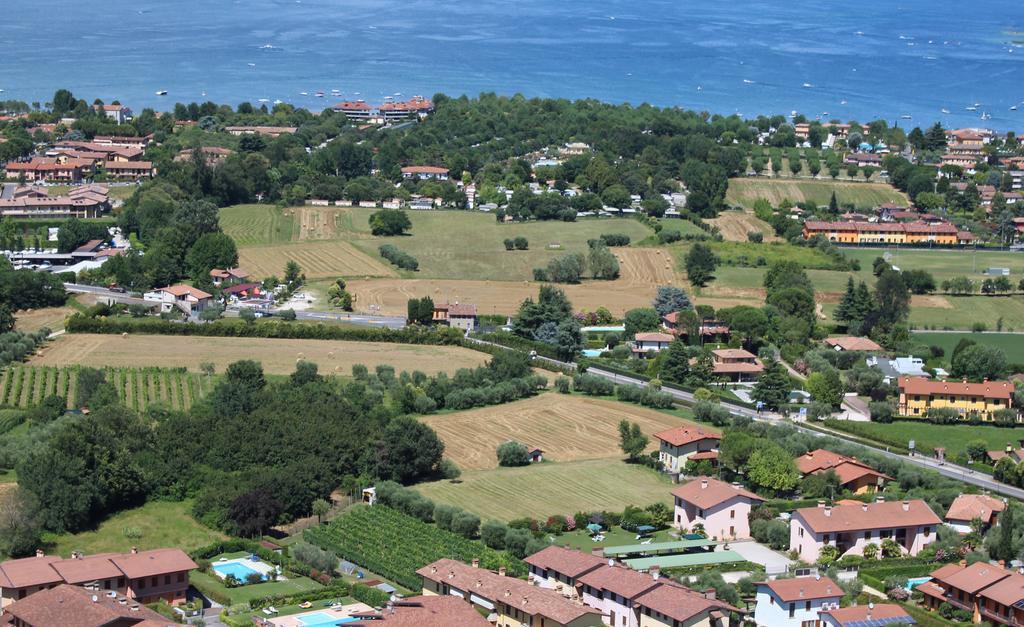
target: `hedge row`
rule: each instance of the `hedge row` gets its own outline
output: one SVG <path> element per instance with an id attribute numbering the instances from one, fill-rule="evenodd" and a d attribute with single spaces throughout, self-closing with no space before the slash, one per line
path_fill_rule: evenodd
<path id="1" fill-rule="evenodd" d="M 281 605 L 296 605 L 303 602 L 330 599 L 339 599 L 346 596 L 352 596 L 357 600 L 376 608 L 384 607 L 390 601 L 390 593 L 358 583 L 350 584 L 335 579 L 329 586 L 316 590 L 251 599 L 249 603 L 250 610 L 258 610 L 268 606 Z"/>
<path id="2" fill-rule="evenodd" d="M 645 375 L 592 360 L 586 360 L 587 367 L 591 367 L 622 376 L 628 377 L 645 382 L 649 382 L 651 378 Z M 684 385 L 663 381 L 661 385 L 664 390 L 665 388 L 689 393 L 694 393 L 696 388 L 689 387 Z M 756 409 L 755 403 L 749 403 L 736 399 L 728 399 L 721 401 L 727 404 L 739 406 L 751 409 Z"/>
<path id="3" fill-rule="evenodd" d="M 70 333 L 87 333 L 116 334 L 129 333 L 162 335 L 268 338 L 336 340 L 435 345 L 461 345 L 463 336 L 459 330 L 446 327 L 407 327 L 398 330 L 381 328 L 341 326 L 322 324 L 299 324 L 273 320 L 247 323 L 241 320 L 227 319 L 201 324 L 175 322 L 154 318 L 90 318 L 77 313 L 67 321 L 66 330 Z"/>

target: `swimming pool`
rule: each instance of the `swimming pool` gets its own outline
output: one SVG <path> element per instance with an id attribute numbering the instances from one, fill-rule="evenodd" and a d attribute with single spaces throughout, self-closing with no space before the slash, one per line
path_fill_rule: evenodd
<path id="1" fill-rule="evenodd" d="M 585 349 L 581 351 L 583 356 L 588 357 L 599 357 L 604 351 L 597 349 Z"/>
<path id="2" fill-rule="evenodd" d="M 924 577 L 909 578 L 906 586 L 904 587 L 909 591 L 913 591 L 913 588 L 923 583 L 930 581 L 933 578 L 929 576 L 922 576 Z"/>
<path id="3" fill-rule="evenodd" d="M 297 617 L 304 627 L 328 627 L 350 623 L 358 622 L 359 618 L 349 617 L 337 618 L 326 612 L 321 612 Z"/>
<path id="4" fill-rule="evenodd" d="M 254 574 L 260 575 L 262 579 L 266 579 L 265 575 L 241 562 L 235 561 L 212 565 L 213 570 L 225 578 L 229 575 L 232 575 L 241 582 L 246 582 L 249 575 Z"/>

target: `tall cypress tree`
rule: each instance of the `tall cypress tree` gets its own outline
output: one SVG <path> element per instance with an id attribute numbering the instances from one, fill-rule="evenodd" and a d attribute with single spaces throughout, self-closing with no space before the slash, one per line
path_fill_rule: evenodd
<path id="1" fill-rule="evenodd" d="M 690 366 L 687 345 L 680 339 L 676 339 L 670 345 L 659 375 L 662 380 L 674 383 L 683 384 L 690 375 L 691 370 Z"/>
<path id="2" fill-rule="evenodd" d="M 856 291 L 854 282 L 851 275 L 848 279 L 846 290 L 834 313 L 835 320 L 842 322 L 849 322 L 854 319 L 852 314 L 856 305 Z"/>

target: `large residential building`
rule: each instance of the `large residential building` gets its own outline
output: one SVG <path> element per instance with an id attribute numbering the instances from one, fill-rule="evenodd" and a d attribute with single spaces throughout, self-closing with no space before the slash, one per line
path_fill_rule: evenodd
<path id="1" fill-rule="evenodd" d="M 107 161 L 103 166 L 109 178 L 117 180 L 138 180 L 146 178 L 152 178 L 156 173 L 156 169 L 151 161 Z"/>
<path id="2" fill-rule="evenodd" d="M 715 336 L 725 337 L 729 335 L 730 331 L 729 327 L 714 321 L 705 320 L 700 323 L 698 331 L 702 340 L 706 338 L 711 338 Z M 661 317 L 663 327 L 674 335 L 681 337 L 685 337 L 689 335 L 689 331 L 685 326 L 681 326 L 678 318 L 680 312 L 672 312 Z"/>
<path id="3" fill-rule="evenodd" d="M 884 243 L 929 244 L 951 246 L 967 242 L 959 234 L 957 227 L 950 223 L 935 224 L 924 222 L 888 223 L 882 222 L 859 222 L 855 221 L 835 222 L 809 220 L 804 223 L 803 235 L 806 240 L 816 235 L 821 235 L 832 242 L 848 244 L 873 244 Z"/>
<path id="4" fill-rule="evenodd" d="M 945 516 L 946 524 L 962 534 L 971 533 L 973 521 L 979 520 L 985 529 L 997 524 L 999 515 L 1006 509 L 1006 501 L 989 495 L 969 494 L 960 494 L 951 504 Z"/>
<path id="5" fill-rule="evenodd" d="M 695 425 L 686 425 L 655 433 L 654 437 L 659 441 L 659 459 L 665 471 L 675 474 L 683 472 L 688 461 L 709 460 L 713 463 L 717 463 L 721 434 Z"/>
<path id="6" fill-rule="evenodd" d="M 224 285 L 235 285 L 241 283 L 250 276 L 248 272 L 239 268 L 230 268 L 226 269 L 216 268 L 212 268 L 209 273 L 213 285 L 218 287 Z"/>
<path id="7" fill-rule="evenodd" d="M 11 560 L 0 563 L 0 599 L 4 608 L 16 601 L 61 584 L 88 585 L 147 603 L 164 600 L 172 604 L 184 602 L 189 584 L 187 573 L 198 567 L 181 549 L 159 549 L 141 552 L 134 549 L 128 554 L 99 554 L 88 557 L 76 552 L 70 559 L 44 555 L 40 552 L 34 557 Z"/>
<path id="8" fill-rule="evenodd" d="M 113 121 L 117 124 L 123 124 L 131 121 L 133 113 L 131 109 L 120 104 L 111 104 L 107 105 L 94 105 L 94 109 L 102 112 L 105 116 Z"/>
<path id="9" fill-rule="evenodd" d="M 643 356 L 650 351 L 658 352 L 667 348 L 676 339 L 675 336 L 666 333 L 656 332 L 635 333 L 633 344 L 633 352 L 639 356 Z"/>
<path id="10" fill-rule="evenodd" d="M 750 537 L 749 516 L 753 507 L 763 502 L 763 498 L 743 488 L 738 484 L 730 484 L 708 477 L 699 477 L 672 490 L 674 500 L 674 525 L 681 530 L 686 531 L 692 530 L 696 525 L 701 525 L 708 537 L 720 539 L 744 539 Z"/>
<path id="11" fill-rule="evenodd" d="M 1024 625 L 1024 576 L 996 565 L 980 561 L 969 566 L 963 560 L 958 564 L 948 564 L 931 573 L 931 580 L 915 587 L 924 594 L 923 605 L 935 611 L 945 603 L 972 615 L 972 622 L 1013 627 Z"/>
<path id="12" fill-rule="evenodd" d="M 163 627 L 180 624 L 171 621 L 137 601 L 120 594 L 66 584 L 59 584 L 52 588 L 44 590 L 4 607 L 4 624 L 14 627 Z"/>
<path id="13" fill-rule="evenodd" d="M 839 585 L 827 577 L 814 576 L 758 582 L 757 586 L 754 622 L 759 627 L 821 627 L 820 612 L 839 609 L 843 591 Z"/>
<path id="14" fill-rule="evenodd" d="M 796 459 L 797 469 L 805 476 L 829 472 L 835 472 L 839 480 L 841 487 L 857 494 L 871 493 L 879 490 L 890 477 L 853 458 L 848 457 L 823 449 L 808 452 Z"/>
<path id="15" fill-rule="evenodd" d="M 743 349 L 727 349 L 712 350 L 713 368 L 713 374 L 717 377 L 722 377 L 736 382 L 756 380 L 764 369 L 762 362 L 753 354 Z"/>
<path id="16" fill-rule="evenodd" d="M 445 303 L 435 305 L 432 316 L 433 323 L 441 324 L 466 331 L 471 331 L 475 330 L 477 323 L 477 308 L 475 304 Z"/>
<path id="17" fill-rule="evenodd" d="M 371 622 L 376 627 L 447 627 L 457 625 L 461 627 L 490 627 L 491 623 L 469 603 L 464 600 L 454 596 L 420 595 L 391 601 L 385 607 L 369 612 L 360 613 L 352 616 L 359 622 Z M 297 623 L 289 622 L 291 626 Z"/>
<path id="18" fill-rule="evenodd" d="M 379 114 L 376 108 L 367 103 L 363 100 L 358 100 L 354 101 L 346 101 L 338 103 L 331 108 L 336 112 L 343 113 L 348 119 L 361 122 L 369 122 L 375 119 Z"/>
<path id="19" fill-rule="evenodd" d="M 210 146 L 205 146 L 198 149 L 205 163 L 210 166 L 217 166 L 233 154 L 232 150 L 227 148 Z M 197 149 L 183 149 L 177 153 L 173 160 L 176 162 L 189 162 L 194 158 L 194 154 Z"/>
<path id="20" fill-rule="evenodd" d="M 50 196 L 45 188 L 34 186 L 20 186 L 14 189 L 9 198 L 0 199 L 0 216 L 13 218 L 64 219 L 72 217 L 81 218 L 94 218 L 99 216 L 110 208 L 107 188 L 96 185 L 89 185 L 74 188 L 65 195 Z"/>
<path id="21" fill-rule="evenodd" d="M 525 558 L 524 562 L 529 565 L 528 582 L 540 587 L 554 590 L 568 598 L 575 599 L 579 598 L 578 579 L 585 574 L 605 566 L 607 561 L 601 557 L 591 554 L 555 546 L 550 546 Z"/>
<path id="22" fill-rule="evenodd" d="M 427 596 L 456 596 L 494 613 L 498 627 L 516 627 L 523 625 L 553 627 L 600 627 L 602 623 L 601 612 L 573 601 L 552 590 L 538 587 L 518 578 L 506 576 L 501 570 L 497 573 L 449 559 L 440 559 L 417 570 L 423 581 L 423 594 Z"/>
<path id="23" fill-rule="evenodd" d="M 394 101 L 389 98 L 381 105 L 371 105 L 362 100 L 340 102 L 332 107 L 335 112 L 342 113 L 349 119 L 357 122 L 376 123 L 390 123 L 404 120 L 415 117 L 424 117 L 435 111 L 432 101 L 421 96 L 414 96 L 407 101 Z"/>
<path id="24" fill-rule="evenodd" d="M 877 604 L 870 602 L 864 605 L 856 605 L 838 609 L 823 610 L 819 613 L 822 627 L 882 627 L 886 625 L 916 625 L 917 621 L 910 616 L 904 608 L 896 604 Z"/>
<path id="25" fill-rule="evenodd" d="M 9 162 L 4 166 L 7 179 L 19 179 L 23 177 L 26 182 L 45 182 L 74 184 L 80 182 L 93 173 L 93 161 L 86 159 L 72 158 L 65 156 L 57 157 L 35 157 L 25 162 Z"/>
<path id="26" fill-rule="evenodd" d="M 402 179 L 436 180 L 445 181 L 449 179 L 449 171 L 447 168 L 431 166 L 410 166 L 401 168 Z"/>
<path id="27" fill-rule="evenodd" d="M 790 523 L 791 531 L 790 550 L 796 552 L 801 559 L 812 564 L 817 561 L 824 546 L 833 544 L 838 550 L 840 555 L 862 555 L 865 544 L 873 543 L 880 546 L 887 539 L 895 539 L 904 554 L 916 555 L 935 540 L 938 526 L 942 522 L 923 500 L 910 500 L 886 502 L 880 497 L 873 503 L 839 505 L 831 506 L 820 500 L 818 507 L 800 508 L 792 513 Z"/>
<path id="28" fill-rule="evenodd" d="M 974 415 L 986 421 L 994 420 L 994 412 L 1005 409 L 1012 409 L 1014 386 L 1010 381 L 986 381 L 979 383 L 936 381 L 920 377 L 899 377 L 899 391 L 898 412 L 900 416 L 923 417 L 931 408 L 953 408 L 964 418 Z"/>
<path id="29" fill-rule="evenodd" d="M 98 135 L 93 138 L 93 143 L 101 145 L 106 145 L 122 147 L 132 147 L 146 149 L 153 140 L 153 134 L 149 134 L 144 136 L 100 136 Z"/>

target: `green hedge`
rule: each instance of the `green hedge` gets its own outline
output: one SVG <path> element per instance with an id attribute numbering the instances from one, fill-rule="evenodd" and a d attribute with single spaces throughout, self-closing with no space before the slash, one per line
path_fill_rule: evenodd
<path id="1" fill-rule="evenodd" d="M 250 609 L 257 610 L 273 605 L 295 605 L 307 601 L 314 601 L 326 599 L 337 599 L 352 594 L 352 586 L 342 581 L 335 581 L 330 585 L 321 589 L 282 595 L 276 595 L 252 599 L 249 602 Z"/>
<path id="2" fill-rule="evenodd" d="M 398 330 L 379 328 L 293 323 L 275 320 L 247 323 L 240 320 L 220 320 L 204 324 L 182 323 L 153 318 L 91 318 L 76 313 L 67 320 L 66 329 L 68 333 L 89 333 L 112 334 L 132 333 L 158 335 L 198 336 L 338 340 L 430 345 L 461 345 L 463 336 L 459 330 L 446 327 L 427 328 L 415 326 Z"/>
<path id="3" fill-rule="evenodd" d="M 219 589 L 221 586 L 215 586 L 210 582 L 202 578 L 194 578 L 190 577 L 190 584 L 204 596 L 210 600 L 226 607 L 233 605 L 230 597 Z"/>
<path id="4" fill-rule="evenodd" d="M 525 338 L 506 331 L 499 331 L 490 333 L 472 333 L 471 336 L 478 339 L 525 352 L 534 351 L 539 355 L 561 361 L 561 359 L 555 348 L 548 344 L 541 342 Z"/>
<path id="5" fill-rule="evenodd" d="M 645 375 L 593 360 L 585 360 L 586 367 L 593 367 L 622 376 L 626 376 L 646 382 L 649 382 L 652 378 Z M 675 383 L 662 381 L 662 388 L 666 388 L 693 394 L 697 388 L 695 388 Z M 751 409 L 756 409 L 756 404 L 752 403 L 748 403 L 737 399 L 730 398 L 721 402 Z M 715 389 L 709 388 L 712 392 Z"/>

